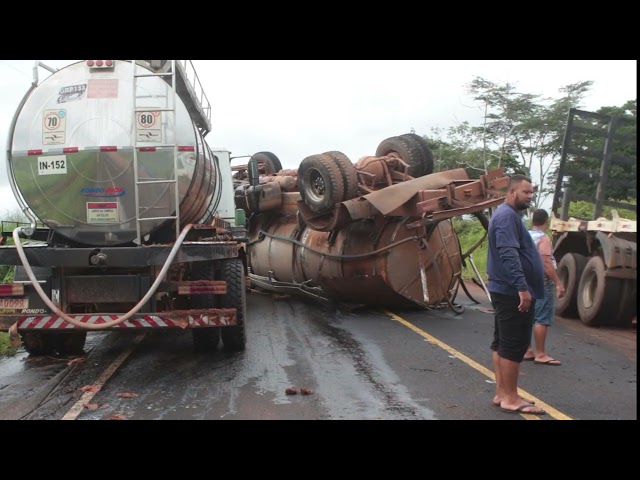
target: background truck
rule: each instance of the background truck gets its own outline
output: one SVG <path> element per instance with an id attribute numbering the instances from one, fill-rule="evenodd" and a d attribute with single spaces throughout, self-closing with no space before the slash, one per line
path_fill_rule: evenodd
<path id="1" fill-rule="evenodd" d="M 630 326 L 636 316 L 637 268 L 636 245 L 636 221 L 624 219 L 616 210 L 636 212 L 636 205 L 618 199 L 637 198 L 636 161 L 636 117 L 600 114 L 571 108 L 568 118 L 552 209 L 554 213 L 551 224 L 554 247 L 560 277 L 566 287 L 566 295 L 556 301 L 556 315 L 568 317 L 578 317 L 589 326 Z M 595 205 L 592 218 L 573 218 L 568 215 L 571 201 L 581 200 Z M 614 207 L 611 219 L 602 216 L 604 206 Z"/>
<path id="2" fill-rule="evenodd" d="M 0 265 L 15 266 L 13 282 L 0 285 L 0 328 L 21 339 L 30 354 L 76 354 L 82 352 L 88 330 L 191 329 L 196 350 L 217 349 L 220 339 L 227 350 L 242 350 L 245 346 L 245 225 L 236 225 L 230 153 L 223 149 L 213 151 L 203 137 L 211 130 L 211 108 L 190 60 L 85 60 L 56 71 L 37 61 L 32 85 L 20 103 L 9 129 L 6 163 L 10 185 L 20 206 L 32 224 L 2 234 Z M 43 82 L 38 81 L 39 67 L 52 72 Z"/>

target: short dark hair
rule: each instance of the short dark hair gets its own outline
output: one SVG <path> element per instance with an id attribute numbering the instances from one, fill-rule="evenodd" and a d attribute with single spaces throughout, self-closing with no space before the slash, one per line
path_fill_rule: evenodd
<path id="1" fill-rule="evenodd" d="M 508 189 L 509 189 L 513 188 L 519 184 L 524 181 L 531 183 L 531 179 L 522 174 L 514 174 L 509 178 Z"/>
<path id="2" fill-rule="evenodd" d="M 535 226 L 540 226 L 547 222 L 549 218 L 549 215 L 547 211 L 543 209 L 538 209 L 533 212 L 532 219 L 532 224 Z"/>

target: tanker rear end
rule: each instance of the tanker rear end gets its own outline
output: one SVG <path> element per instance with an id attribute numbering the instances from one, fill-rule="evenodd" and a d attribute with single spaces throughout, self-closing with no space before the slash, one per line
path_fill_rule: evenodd
<path id="1" fill-rule="evenodd" d="M 220 339 L 227 350 L 244 350 L 245 266 L 243 249 L 244 227 L 235 225 L 233 187 L 225 184 L 231 178 L 230 155 L 227 150 L 213 152 L 203 137 L 210 131 L 211 108 L 191 61 L 163 60 L 125 61 L 115 60 L 79 61 L 55 72 L 39 84 L 37 76 L 17 109 L 9 133 L 7 167 L 15 197 L 32 224 L 13 231 L 14 245 L 0 246 L 0 264 L 17 266 L 13 282 L 0 287 L 0 299 L 7 308 L 0 315 L 0 328 L 20 335 L 26 348 L 31 354 L 81 353 L 88 330 L 139 328 L 192 329 L 195 348 L 202 350 L 217 349 Z"/>

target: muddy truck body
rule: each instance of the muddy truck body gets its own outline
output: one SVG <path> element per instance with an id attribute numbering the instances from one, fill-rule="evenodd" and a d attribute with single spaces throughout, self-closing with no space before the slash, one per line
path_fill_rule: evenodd
<path id="1" fill-rule="evenodd" d="M 234 193 L 229 151 L 212 149 L 203 138 L 211 129 L 211 107 L 190 60 L 87 60 L 56 70 L 37 62 L 34 68 L 34 81 L 20 103 L 9 130 L 6 161 L 9 181 L 19 205 L 31 224 L 2 232 L 0 265 L 14 266 L 13 281 L 0 285 L 0 328 L 9 331 L 14 341 L 19 336 L 30 354 L 76 354 L 82 352 L 88 330 L 191 330 L 196 350 L 216 349 L 221 341 L 225 349 L 242 350 L 245 346 L 245 266 L 243 248 L 247 230 L 235 223 Z M 37 80 L 41 68 L 52 73 L 42 81 Z"/>
<path id="2" fill-rule="evenodd" d="M 246 211 L 248 235 L 247 252 L 250 285 L 254 287 L 281 293 L 303 295 L 323 302 L 370 306 L 432 308 L 448 306 L 460 314 L 462 307 L 455 301 L 460 285 L 464 259 L 451 219 L 456 216 L 477 215 L 487 226 L 485 211 L 503 202 L 508 179 L 500 169 L 471 180 L 463 168 L 435 173 L 433 156 L 425 140 L 413 133 L 387 138 L 379 144 L 374 155 L 361 157 L 355 164 L 342 152 L 330 151 L 304 158 L 297 169 L 281 169 L 280 159 L 272 152 L 259 152 L 252 156 L 247 165 L 233 166 L 236 185 L 236 206 Z"/>
<path id="3" fill-rule="evenodd" d="M 636 212 L 636 206 L 627 201 L 637 196 L 636 159 L 636 117 L 617 116 L 571 109 L 568 118 L 552 209 L 553 215 L 550 227 L 553 235 L 554 254 L 558 263 L 558 273 L 566 288 L 565 297 L 556 300 L 556 315 L 578 319 L 590 326 L 631 326 L 636 316 L 637 268 L 636 245 L 637 221 L 624 218 L 624 213 Z M 578 199 L 594 205 L 592 218 L 575 218 L 569 216 L 570 203 Z M 604 206 L 613 207 L 610 218 L 602 216 Z M 582 191 L 578 191 L 576 179 L 582 179 Z M 584 179 L 592 184 L 585 192 Z"/>

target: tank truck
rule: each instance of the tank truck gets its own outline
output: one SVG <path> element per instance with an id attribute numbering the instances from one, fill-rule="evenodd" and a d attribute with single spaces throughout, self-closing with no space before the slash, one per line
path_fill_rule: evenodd
<path id="1" fill-rule="evenodd" d="M 433 173 L 435 159 L 425 140 L 413 132 L 383 139 L 373 155 L 361 157 L 355 164 L 341 151 L 330 151 L 306 157 L 296 169 L 282 169 L 280 160 L 273 152 L 259 152 L 251 156 L 247 164 L 233 166 L 236 206 L 245 211 L 248 231 L 247 253 L 248 275 L 251 286 L 277 292 L 307 296 L 321 302 L 376 306 L 430 308 L 447 305 L 460 314 L 462 307 L 455 302 L 459 287 L 465 258 L 451 220 L 455 216 L 476 215 L 487 228 L 486 211 L 503 202 L 508 179 L 500 168 L 472 180 L 463 168 Z"/>
<path id="2" fill-rule="evenodd" d="M 30 222 L 2 234 L 0 265 L 14 266 L 13 281 L 0 285 L 0 329 L 10 332 L 12 339 L 20 338 L 29 354 L 81 354 L 89 330 L 190 330 L 196 350 L 214 350 L 222 343 L 225 349 L 236 351 L 245 349 L 245 256 L 243 247 L 246 237 L 245 225 L 236 225 L 230 153 L 223 149 L 213 151 L 204 138 L 211 129 L 211 107 L 190 60 L 83 60 L 56 70 L 36 61 L 33 83 L 20 102 L 8 132 L 6 162 L 9 182 L 18 204 Z M 51 74 L 39 81 L 43 68 Z"/>

